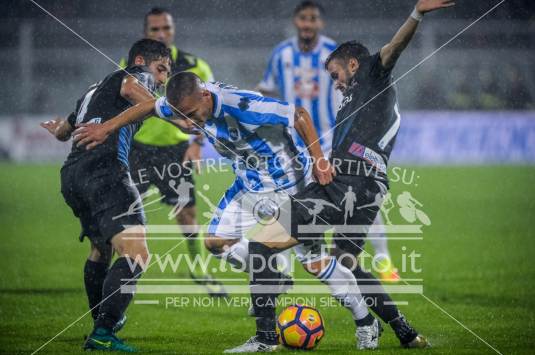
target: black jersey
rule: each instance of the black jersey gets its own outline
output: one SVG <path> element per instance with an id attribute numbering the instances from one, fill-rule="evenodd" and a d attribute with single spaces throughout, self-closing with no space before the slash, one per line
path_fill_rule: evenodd
<path id="1" fill-rule="evenodd" d="M 400 119 L 397 103 L 396 90 L 392 83 L 391 68 L 387 69 L 382 66 L 380 54 L 377 53 L 360 61 L 358 71 L 352 79 L 347 92 L 344 97 L 337 115 L 336 122 L 337 126 L 333 133 L 332 157 L 334 166 L 342 161 L 357 161 L 363 164 L 357 164 L 352 167 L 353 174 L 360 175 L 368 174 L 372 167 L 378 175 L 386 179 L 386 166 L 396 138 L 399 127 Z M 360 169 L 355 173 L 354 169 L 360 165 L 364 165 L 364 169 Z"/>
<path id="2" fill-rule="evenodd" d="M 80 123 L 102 123 L 114 117 L 131 106 L 130 102 L 121 96 L 120 92 L 123 80 L 128 75 L 134 76 L 143 85 L 152 92 L 155 90 L 154 78 L 145 66 L 134 66 L 118 70 L 110 74 L 100 82 L 90 87 L 86 93 L 78 100 L 75 112 L 69 115 L 68 120 L 73 127 Z M 114 165 L 121 164 L 128 168 L 128 156 L 133 135 L 139 128 L 142 123 L 135 123 L 122 127 L 119 131 L 112 134 L 101 144 L 90 150 L 72 145 L 71 151 L 63 165 L 66 166 L 82 160 L 91 168 L 95 169 L 104 168 Z"/>

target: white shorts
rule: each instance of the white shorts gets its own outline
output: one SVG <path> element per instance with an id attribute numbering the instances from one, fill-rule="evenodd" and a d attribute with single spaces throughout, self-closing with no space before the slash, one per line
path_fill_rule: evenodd
<path id="1" fill-rule="evenodd" d="M 253 228 L 264 224 L 273 217 L 281 224 L 290 223 L 291 215 L 289 203 L 285 205 L 283 204 L 290 199 L 289 195 L 293 195 L 306 186 L 310 179 L 308 178 L 299 184 L 282 191 L 275 192 L 251 191 L 246 188 L 240 179 L 237 178 L 221 199 L 209 225 L 208 232 L 211 236 L 227 239 L 237 239 L 248 237 L 248 233 L 253 232 Z M 302 263 L 311 263 L 323 259 L 329 255 L 322 248 L 323 243 L 319 241 L 305 245 L 299 244 L 293 248 L 296 254 L 298 260 Z"/>

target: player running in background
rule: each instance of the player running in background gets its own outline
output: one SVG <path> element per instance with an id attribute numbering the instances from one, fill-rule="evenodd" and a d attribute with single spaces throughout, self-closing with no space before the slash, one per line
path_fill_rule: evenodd
<path id="1" fill-rule="evenodd" d="M 392 72 L 397 60 L 412 38 L 424 13 L 453 5 L 452 0 L 419 0 L 411 14 L 390 41 L 372 56 L 365 46 L 355 41 L 343 43 L 326 59 L 326 68 L 336 85 L 344 94 L 343 104 L 337 115 L 337 124 L 333 136 L 333 150 L 330 159 L 337 172 L 332 183 L 324 186 L 314 183 L 309 185 L 292 199 L 292 227 L 286 236 L 280 230 L 280 225 L 274 224 L 265 227 L 264 231 L 249 243 L 251 259 L 251 288 L 252 302 L 257 316 L 257 334 L 242 345 L 231 350 L 235 352 L 254 351 L 253 343 L 260 350 L 260 344 L 272 344 L 271 339 L 276 333 L 275 307 L 277 294 L 257 293 L 255 289 L 276 279 L 277 275 L 270 267 L 262 267 L 262 263 L 273 258 L 276 253 L 304 242 L 307 236 L 299 232 L 298 227 L 310 224 L 312 219 L 307 210 L 298 200 L 303 198 L 322 199 L 339 207 L 350 186 L 356 194 L 358 203 L 352 216 L 348 218 L 348 224 L 355 227 L 350 233 L 338 234 L 333 252 L 340 262 L 352 270 L 359 282 L 364 278 L 377 289 L 373 309 L 382 320 L 391 326 L 403 347 L 414 348 L 428 347 L 428 341 L 410 325 L 399 311 L 379 282 L 369 273 L 364 272 L 352 256 L 359 255 L 362 250 L 367 230 L 373 224 L 380 207 L 376 205 L 361 209 L 357 207 L 375 202 L 377 193 L 387 194 L 387 165 L 399 127 L 399 115 L 397 111 L 397 95 L 392 83 Z M 363 320 L 362 325 L 357 327 L 358 348 L 361 335 L 373 340 L 375 347 L 381 332 L 381 324 L 372 317 Z M 328 207 L 319 214 L 318 219 L 329 225 L 344 225 L 344 214 Z"/>
<path id="2" fill-rule="evenodd" d="M 327 157 L 331 154 L 332 133 L 335 122 L 336 113 L 341 102 L 342 95 L 335 87 L 329 75 L 324 69 L 324 63 L 330 53 L 337 47 L 334 40 L 321 34 L 324 24 L 324 9 L 320 4 L 313 1 L 305 0 L 296 6 L 293 13 L 293 22 L 296 29 L 297 35 L 281 42 L 274 49 L 268 63 L 263 79 L 258 85 L 258 90 L 267 96 L 278 97 L 285 101 L 293 103 L 298 107 L 303 107 L 310 113 L 319 136 L 322 149 Z M 383 220 L 379 212 L 374 223 L 379 232 L 369 235 L 369 239 L 374 248 L 376 254 L 374 259 L 381 278 L 386 281 L 397 281 L 399 276 L 391 260 Z M 300 148 L 304 147 L 301 138 L 294 134 L 294 138 Z"/>
<path id="3" fill-rule="evenodd" d="M 324 185 L 332 181 L 332 171 L 322 152 L 312 121 L 306 110 L 276 99 L 263 97 L 254 92 L 241 90 L 221 84 L 202 84 L 198 77 L 190 73 L 179 73 L 169 80 L 166 91 L 168 103 L 164 97 L 137 105 L 102 125 L 95 125 L 81 128 L 77 139 L 90 147 L 103 141 L 106 136 L 128 122 L 136 122 L 155 111 L 161 117 L 184 114 L 191 129 L 202 129 L 218 152 L 232 161 L 236 179 L 221 200 L 209 226 L 209 236 L 205 241 L 206 247 L 215 255 L 226 260 L 241 270 L 249 271 L 249 241 L 246 237 L 256 233 L 256 226 L 288 212 L 278 209 L 291 195 L 303 189 L 308 182 L 310 169 L 319 184 Z M 297 255 L 304 268 L 328 286 L 333 297 L 348 309 L 357 324 L 370 316 L 357 284 L 357 280 L 350 270 L 323 251 L 319 243 L 307 243 L 296 248 Z M 266 332 L 267 341 L 247 344 L 243 350 L 256 351 L 270 351 L 276 348 L 276 335 Z M 295 129 L 307 145 L 312 161 L 296 149 L 290 132 Z M 287 277 L 277 270 L 277 280 L 267 287 L 270 292 L 280 293 L 285 291 Z M 359 344 L 364 348 L 373 348 L 374 343 L 372 339 L 361 338 Z M 255 313 L 263 327 L 264 318 Z"/>
<path id="4" fill-rule="evenodd" d="M 197 162 L 196 168 L 201 158 L 202 136 L 196 137 L 190 142 L 190 135 L 184 133 L 178 128 L 172 124 L 156 117 L 151 117 L 144 121 L 134 140 L 130 160 L 132 177 L 141 194 L 145 193 L 151 185 L 156 186 L 162 196 L 162 202 L 172 207 L 174 212 L 169 217 L 175 219 L 179 226 L 185 226 L 186 232 L 182 232 L 187 239 L 187 247 L 189 255 L 192 261 L 198 255 L 202 255 L 203 250 L 200 246 L 197 232 L 194 227 L 197 225 L 196 214 L 195 188 L 189 188 L 186 194 L 179 196 L 173 187 L 178 185 L 181 179 L 185 180 L 184 186 L 194 186 L 193 170 L 190 161 Z M 184 71 L 193 72 L 205 81 L 213 81 L 212 71 L 204 60 L 177 48 L 174 43 L 175 39 L 175 24 L 170 11 L 164 8 L 154 7 L 146 14 L 144 20 L 144 37 L 163 42 L 170 49 L 172 74 Z M 199 269 L 189 271 L 191 279 L 205 286 L 210 294 L 216 296 L 223 296 L 227 294 L 222 285 L 208 274 L 204 273 Z M 123 59 L 120 65 L 126 64 Z M 183 165 L 177 168 L 177 163 Z"/>
<path id="5" fill-rule="evenodd" d="M 146 262 L 148 252 L 145 235 L 143 210 L 130 214 L 124 214 L 140 197 L 130 178 L 128 157 L 132 138 L 140 124 L 135 122 L 110 135 L 99 148 L 89 151 L 74 144 L 61 170 L 61 191 L 65 200 L 81 223 L 80 242 L 87 236 L 91 244 L 91 250 L 84 268 L 84 282 L 90 309 L 94 320 L 94 328 L 84 344 L 84 350 L 108 350 L 133 351 L 133 349 L 114 335 L 124 324 L 126 310 L 133 294 L 122 291 L 121 286 L 127 285 L 134 286 L 144 269 L 134 260 Z M 170 71 L 169 50 L 160 42 L 148 39 L 143 39 L 135 43 L 129 51 L 127 67 L 110 74 L 99 83 L 91 86 L 78 102 L 75 111 L 65 120 L 47 121 L 41 125 L 63 142 L 69 139 L 78 123 L 104 123 L 133 104 L 152 99 L 151 93 L 166 82 Z M 117 253 L 118 257 L 110 268 L 113 252 Z"/>

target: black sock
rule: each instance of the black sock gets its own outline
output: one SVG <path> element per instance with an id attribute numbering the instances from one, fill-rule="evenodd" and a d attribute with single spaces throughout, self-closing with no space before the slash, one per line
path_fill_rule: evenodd
<path id="1" fill-rule="evenodd" d="M 402 314 L 399 314 L 399 316 L 389 322 L 389 324 L 402 344 L 407 344 L 414 340 L 418 336 L 418 332 L 410 325 Z"/>
<path id="2" fill-rule="evenodd" d="M 264 343 L 271 345 L 275 345 L 278 343 L 278 339 L 275 327 L 276 322 L 274 317 L 256 317 L 256 334 L 259 340 Z"/>
<path id="3" fill-rule="evenodd" d="M 130 264 L 126 257 L 120 257 L 115 262 L 110 269 L 104 283 L 102 297 L 103 301 L 100 307 L 98 319 L 95 323 L 95 327 L 99 327 L 108 329 L 112 329 L 119 320 L 121 319 L 133 296 L 133 293 L 128 293 L 121 291 L 121 286 L 135 287 L 137 280 L 141 275 L 142 271 L 141 267 L 130 258 Z M 131 268 L 134 268 L 133 272 Z"/>
<path id="4" fill-rule="evenodd" d="M 256 317 L 256 325 L 257 329 L 256 334 L 260 341 L 269 344 L 277 344 L 277 337 L 275 327 L 275 306 L 280 275 L 277 271 L 277 264 L 275 255 L 275 251 L 258 242 L 251 241 L 249 244 L 249 256 L 250 284 L 252 304 Z"/>
<path id="5" fill-rule="evenodd" d="M 399 316 L 399 312 L 397 306 L 394 305 L 392 300 L 382 286 L 381 282 L 377 279 L 371 273 L 363 271 L 360 265 L 353 270 L 353 273 L 358 281 L 359 286 L 365 286 L 362 288 L 366 289 L 366 286 L 372 286 L 376 289 L 379 289 L 379 292 L 372 293 L 366 292 L 362 292 L 362 296 L 366 299 L 372 298 L 373 302 L 366 302 L 371 305 L 370 307 L 386 324 Z"/>
<path id="6" fill-rule="evenodd" d="M 366 326 L 372 325 L 375 319 L 372 314 L 368 314 L 365 318 L 359 320 L 355 320 L 355 323 L 357 327 Z"/>
<path id="7" fill-rule="evenodd" d="M 88 300 L 89 307 L 91 311 L 93 319 L 96 320 L 99 313 L 99 304 L 102 299 L 102 290 L 104 281 L 108 271 L 108 263 L 95 262 L 88 259 L 85 264 L 84 269 L 84 280 L 85 288 Z"/>

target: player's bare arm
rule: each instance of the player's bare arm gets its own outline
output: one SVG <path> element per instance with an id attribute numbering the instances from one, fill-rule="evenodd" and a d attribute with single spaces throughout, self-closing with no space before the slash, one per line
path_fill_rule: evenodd
<path id="1" fill-rule="evenodd" d="M 123 81 L 121 86 L 120 95 L 131 103 L 136 104 L 143 102 L 148 101 L 153 99 L 153 95 L 148 91 L 148 89 L 139 82 L 138 79 L 133 76 L 127 76 Z"/>
<path id="2" fill-rule="evenodd" d="M 296 108 L 294 116 L 294 126 L 299 135 L 303 140 L 307 147 L 309 153 L 313 160 L 313 174 L 317 181 L 322 185 L 329 184 L 332 180 L 334 171 L 329 162 L 325 157 L 320 145 L 319 139 L 309 114 L 304 108 Z"/>
<path id="3" fill-rule="evenodd" d="M 87 150 L 91 149 L 105 141 L 109 135 L 126 125 L 144 120 L 147 117 L 153 115 L 155 110 L 154 107 L 156 99 L 150 97 L 150 99 L 135 105 L 124 111 L 115 117 L 101 124 L 80 124 L 73 133 L 74 139 L 78 146 L 85 145 Z"/>
<path id="4" fill-rule="evenodd" d="M 416 5 L 413 12 L 393 37 L 389 43 L 382 47 L 380 51 L 381 63 L 385 68 L 389 68 L 393 66 L 403 51 L 411 40 L 422 18 L 425 13 L 439 9 L 453 6 L 455 4 L 453 0 L 419 0 Z"/>
<path id="5" fill-rule="evenodd" d="M 74 139 L 78 146 L 85 145 L 88 150 L 104 142 L 108 136 L 122 127 L 132 123 L 138 122 L 156 114 L 155 109 L 155 105 L 156 99 L 151 97 L 149 100 L 136 104 L 115 117 L 101 124 L 80 124 L 73 133 Z M 184 119 L 177 119 L 179 118 L 167 120 L 181 129 L 184 129 Z"/>
<path id="6" fill-rule="evenodd" d="M 40 126 L 44 128 L 53 135 L 54 135 L 57 140 L 61 141 L 65 141 L 69 140 L 74 129 L 67 120 L 58 117 L 55 119 L 46 121 L 41 123 Z"/>

